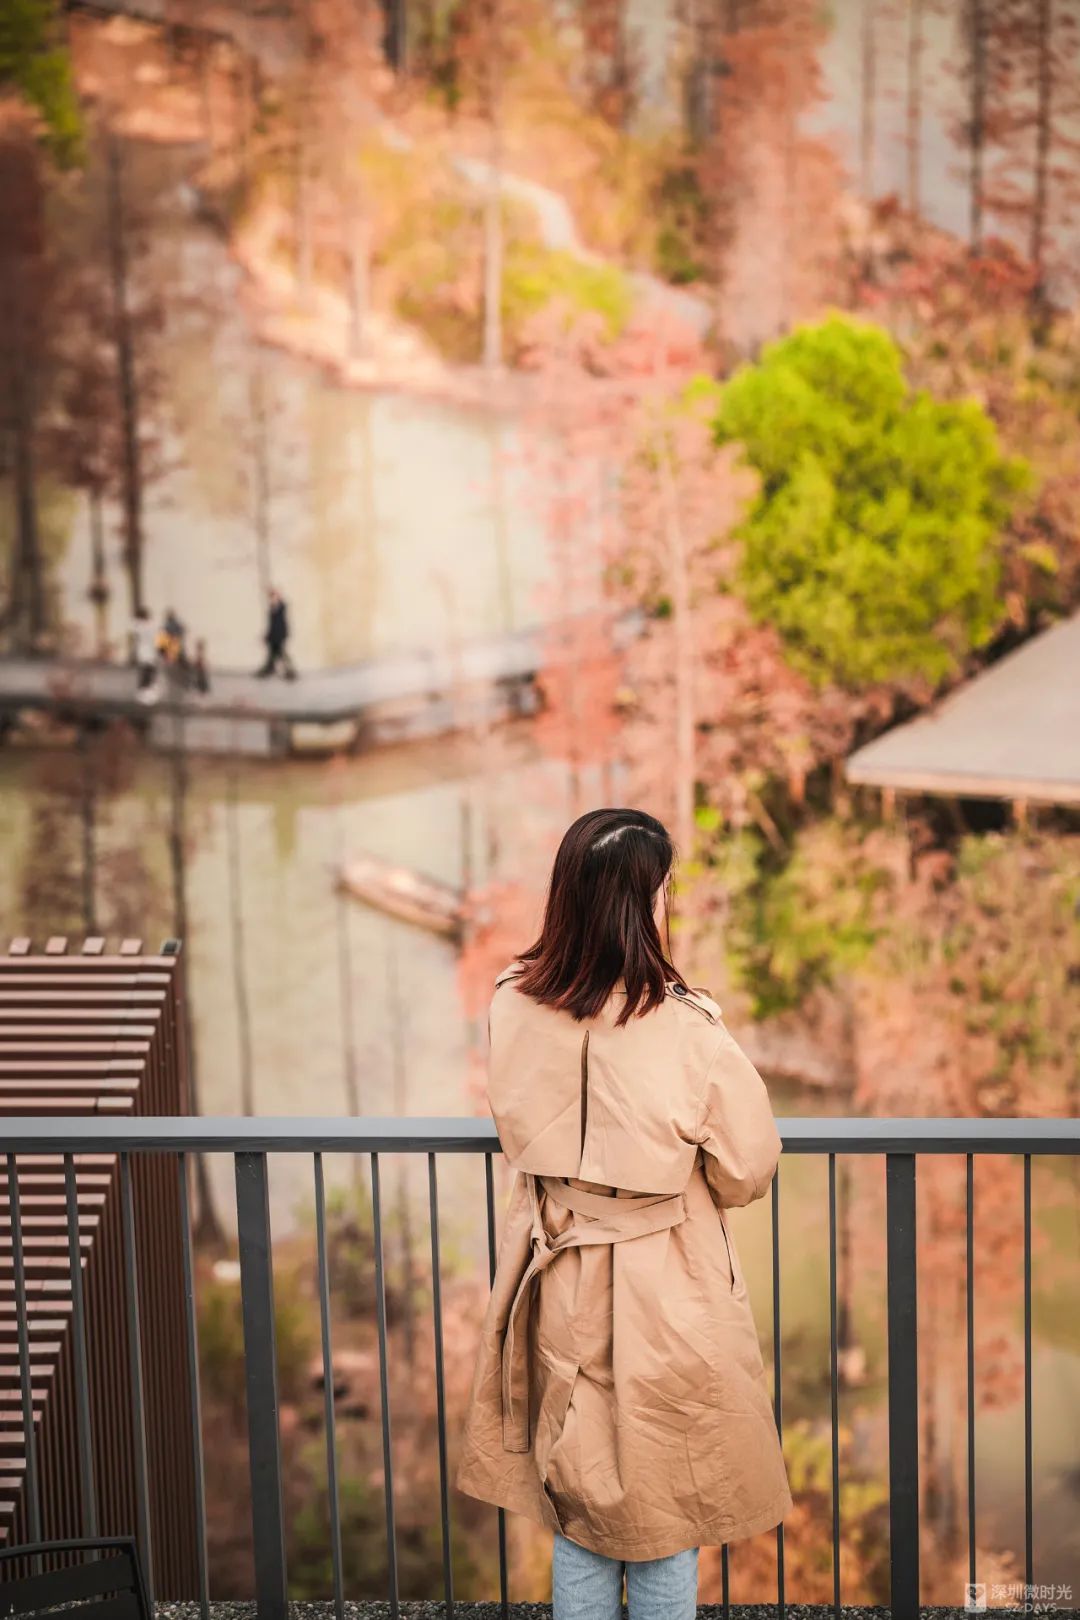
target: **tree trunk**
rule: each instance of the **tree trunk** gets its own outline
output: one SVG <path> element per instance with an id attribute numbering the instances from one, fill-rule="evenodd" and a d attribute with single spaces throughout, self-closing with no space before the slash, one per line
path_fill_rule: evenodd
<path id="1" fill-rule="evenodd" d="M 970 147 L 969 191 L 969 249 L 974 254 L 981 253 L 983 240 L 985 130 L 987 78 L 986 0 L 968 0 L 970 103 L 969 143 Z"/>
<path id="2" fill-rule="evenodd" d="M 235 79 L 236 116 L 239 133 L 240 167 L 245 179 L 250 178 L 253 168 L 257 100 L 256 83 L 256 69 L 250 45 L 250 29 L 246 28 L 241 56 Z"/>
<path id="3" fill-rule="evenodd" d="M 729 330 L 731 318 L 727 294 L 727 265 L 736 230 L 735 175 L 739 160 L 732 135 L 737 132 L 738 110 L 734 103 L 738 102 L 740 65 L 729 44 L 739 29 L 738 9 L 733 0 L 726 0 L 720 15 L 710 14 L 700 0 L 690 19 L 695 52 L 688 101 L 688 115 L 692 144 L 699 149 L 702 172 L 699 182 L 704 195 L 706 249 L 712 272 L 715 333 L 724 334 Z"/>
<path id="4" fill-rule="evenodd" d="M 459 805 L 459 833 L 461 856 L 460 864 L 461 878 L 461 891 L 466 900 L 472 896 L 475 885 L 475 876 L 473 852 L 473 831 L 475 815 L 471 784 L 468 784 L 463 792 Z"/>
<path id="5" fill-rule="evenodd" d="M 502 199 L 502 75 L 500 17 L 501 0 L 492 0 L 487 62 L 488 84 L 487 102 L 489 143 L 488 160 L 489 171 L 484 212 L 484 249 L 483 364 L 487 370 L 498 370 L 503 362 L 502 305 L 504 242 Z"/>
<path id="6" fill-rule="evenodd" d="M 310 307 L 313 282 L 313 254 L 311 208 L 311 182 L 307 130 L 303 127 L 307 118 L 306 105 L 301 114 L 301 128 L 298 134 L 296 166 L 295 221 L 296 251 L 296 287 L 298 300 L 302 308 Z"/>
<path id="7" fill-rule="evenodd" d="M 302 307 L 309 307 L 313 285 L 313 272 L 311 143 L 313 56 L 314 44 L 306 0 L 301 1 L 301 22 L 304 36 L 297 123 L 294 224 L 296 246 L 295 267 L 297 298 Z"/>
<path id="8" fill-rule="evenodd" d="M 34 389 L 18 334 L 12 335 L 11 402 L 13 469 L 16 527 L 9 614 L 16 634 L 27 649 L 35 648 L 45 628 L 46 618 L 36 480 Z M 25 639 L 19 634 L 25 617 Z"/>
<path id="9" fill-rule="evenodd" d="M 339 884 L 335 892 L 335 914 L 341 1024 L 343 1086 L 346 1108 L 351 1116 L 358 1117 L 360 1113 L 360 1089 L 355 1026 L 353 961 L 349 925 L 349 900 Z M 340 872 L 346 855 L 343 833 L 343 814 L 340 797 L 334 808 L 336 827 L 336 864 Z M 353 1155 L 352 1170 L 354 1185 L 360 1187 L 362 1168 L 362 1155 Z"/>
<path id="10" fill-rule="evenodd" d="M 1053 78 L 1051 52 L 1053 21 L 1052 0 L 1037 0 L 1036 25 L 1036 147 L 1034 167 L 1034 185 L 1029 250 L 1029 256 L 1035 272 L 1034 300 L 1039 303 L 1044 296 L 1045 246 L 1049 182 L 1049 163 L 1052 140 L 1053 106 Z"/>
<path id="11" fill-rule="evenodd" d="M 488 431 L 491 448 L 491 492 L 497 591 L 501 629 L 508 633 L 514 628 L 514 596 L 510 560 L 512 542 L 507 523 L 507 500 L 502 418 L 492 412 Z"/>
<path id="12" fill-rule="evenodd" d="M 924 1335 L 919 1370 L 922 1376 L 918 1381 L 920 1400 L 921 1433 L 919 1447 L 922 1512 L 928 1525 L 938 1528 L 941 1514 L 941 1485 L 937 1412 L 936 1404 L 939 1391 L 935 1332 Z M 940 1309 L 937 1280 L 924 1269 L 919 1281 L 920 1302 L 930 1322 L 938 1319 Z"/>
<path id="13" fill-rule="evenodd" d="M 213 111 L 213 87 L 212 83 L 214 46 L 210 40 L 201 40 L 198 47 L 199 55 L 199 80 L 200 108 L 204 141 L 209 152 L 213 153 L 215 142 L 215 135 Z"/>
<path id="14" fill-rule="evenodd" d="M 411 1215 L 404 1159 L 399 1165 L 397 1188 L 397 1210 L 401 1250 L 403 1331 L 406 1365 L 414 1369 L 416 1361 L 416 1329 L 414 1315 L 414 1281 L 416 1273 L 414 1260 Z M 387 948 L 388 998 L 391 1026 L 393 1089 L 394 1114 L 401 1119 L 408 1116 L 408 1084 L 405 1018 L 403 1000 L 401 996 L 396 945 L 391 934 Z"/>
<path id="15" fill-rule="evenodd" d="M 186 814 L 188 781 L 184 717 L 176 712 L 173 722 L 173 744 L 170 756 L 170 807 L 169 850 L 173 897 L 173 933 L 184 949 L 185 990 L 183 1012 L 186 1052 L 189 1107 L 192 1114 L 200 1113 L 194 1022 L 192 1004 L 191 943 L 189 934 L 186 880 Z M 195 1158 L 195 1182 L 197 1194 L 196 1242 L 211 1247 L 221 1247 L 224 1235 L 215 1209 L 204 1155 Z"/>
<path id="16" fill-rule="evenodd" d="M 237 1018 L 238 1051 L 240 1070 L 241 1112 L 247 1117 L 255 1114 L 253 1050 L 250 1003 L 246 971 L 241 842 L 238 822 L 237 759 L 235 750 L 229 760 L 226 803 L 226 849 L 233 974 L 233 987 Z"/>
<path id="17" fill-rule="evenodd" d="M 634 103 L 634 67 L 628 40 L 624 5 L 623 0 L 614 0 L 614 11 L 613 24 L 614 30 L 612 76 L 617 108 L 617 127 L 624 132 L 629 131 Z"/>
<path id="18" fill-rule="evenodd" d="M 119 140 L 111 132 L 107 139 L 107 214 L 112 308 L 122 435 L 122 500 L 125 564 L 128 572 L 131 614 L 134 618 L 144 606 L 142 569 L 143 565 L 142 490 L 138 404 L 134 342 L 131 319 L 129 277 L 124 213 L 122 168 Z"/>
<path id="19" fill-rule="evenodd" d="M 371 252 L 369 227 L 362 198 L 354 196 L 348 235 L 348 290 L 350 327 L 349 348 L 352 359 L 362 358 L 367 350 L 366 324 L 370 306 Z"/>
<path id="20" fill-rule="evenodd" d="M 675 704 L 675 840 L 683 859 L 692 857 L 696 776 L 695 760 L 694 637 L 690 601 L 689 569 L 671 449 L 665 438 L 659 444 L 658 465 L 662 509 L 670 572 L 674 650 Z"/>
<path id="21" fill-rule="evenodd" d="M 950 1366 L 942 1381 L 943 1440 L 941 1542 L 946 1558 L 954 1559 L 961 1545 L 961 1527 L 963 1522 L 960 1511 L 959 1464 L 962 1453 L 958 1431 L 960 1427 L 958 1420 L 960 1405 L 957 1399 L 955 1368 L 955 1352 L 950 1358 Z M 955 1308 L 951 1313 L 953 1320 L 950 1326 L 955 1327 Z"/>
<path id="22" fill-rule="evenodd" d="M 406 0 L 383 0 L 385 12 L 385 24 L 383 42 L 384 55 L 388 64 L 397 74 L 403 72 L 406 66 L 408 41 Z"/>
<path id="23" fill-rule="evenodd" d="M 710 52 L 710 30 L 706 0 L 689 0 L 687 11 L 687 26 L 690 42 L 690 62 L 684 89 L 686 128 L 691 146 L 700 147 L 706 143 L 712 131 Z"/>
<path id="24" fill-rule="evenodd" d="M 360 1099 L 357 1056 L 353 1010 L 353 977 L 351 944 L 348 925 L 349 907 L 343 891 L 338 891 L 336 909 L 339 978 L 342 1021 L 343 1089 L 347 1109 L 350 1115 L 357 1117 L 360 1111 Z"/>
<path id="25" fill-rule="evenodd" d="M 848 1351 L 853 1344 L 853 1313 L 854 1281 L 852 1247 L 852 1206 L 853 1198 L 851 1170 L 846 1160 L 840 1157 L 836 1167 L 837 1213 L 837 1340 L 838 1354 Z"/>
<path id="26" fill-rule="evenodd" d="M 906 99 L 906 115 L 907 209 L 913 219 L 919 216 L 921 205 L 922 80 L 924 0 L 909 0 L 908 21 Z"/>
<path id="27" fill-rule="evenodd" d="M 782 223 L 784 242 L 780 280 L 779 329 L 781 333 L 789 331 L 795 317 L 796 277 L 799 262 L 796 223 L 796 209 L 798 197 L 798 117 L 796 107 L 789 98 L 785 113 L 783 160 L 784 185 Z"/>
<path id="28" fill-rule="evenodd" d="M 92 486 L 88 491 L 89 519 L 91 546 L 91 581 L 89 596 L 94 608 L 96 655 L 101 659 L 108 657 L 108 609 L 109 593 L 106 569 L 103 500 L 101 490 Z"/>
<path id="29" fill-rule="evenodd" d="M 80 816 L 82 843 L 82 925 L 86 935 L 96 935 L 98 931 L 96 905 L 97 783 L 93 746 L 84 726 L 79 732 L 78 744 L 81 760 L 80 803 Z"/>
<path id="30" fill-rule="evenodd" d="M 876 152 L 876 72 L 877 68 L 876 45 L 876 11 L 875 0 L 862 0 L 861 71 L 860 98 L 860 191 L 864 202 L 870 202 L 874 194 L 874 176 Z"/>
<path id="31" fill-rule="evenodd" d="M 567 767 L 568 821 L 574 821 L 583 811 L 583 771 L 592 761 L 585 757 L 582 719 L 583 697 L 587 673 L 582 666 L 590 650 L 591 636 L 587 630 L 583 633 L 574 613 L 579 606 L 573 542 L 563 527 L 561 516 L 557 516 L 554 543 L 554 560 L 558 595 L 554 634 L 557 644 L 558 672 L 555 678 L 564 755 Z M 552 462 L 556 471 L 571 464 L 572 449 L 569 434 L 561 435 L 559 452 Z"/>
<path id="32" fill-rule="evenodd" d="M 0 142 L 0 192 L 5 206 L 0 231 L 0 432 L 8 443 L 0 445 L 0 459 L 11 476 L 14 528 L 8 601 L 2 622 L 10 624 L 16 646 L 34 647 L 45 625 L 46 607 L 38 509 L 36 451 L 39 377 L 48 346 L 48 263 L 43 206 L 43 183 L 33 142 L 13 139 Z"/>
<path id="33" fill-rule="evenodd" d="M 249 408 L 251 413 L 253 494 L 252 515 L 256 546 L 256 567 L 261 597 L 265 600 L 272 584 L 271 549 L 271 509 L 269 435 L 263 357 L 260 347 L 254 348 L 252 369 L 249 376 Z"/>
<path id="34" fill-rule="evenodd" d="M 501 299 L 503 274 L 503 234 L 501 180 L 494 158 L 485 205 L 484 226 L 484 304 L 483 363 L 486 369 L 494 371 L 500 368 L 503 360 Z M 497 144 L 493 137 L 492 148 Z"/>

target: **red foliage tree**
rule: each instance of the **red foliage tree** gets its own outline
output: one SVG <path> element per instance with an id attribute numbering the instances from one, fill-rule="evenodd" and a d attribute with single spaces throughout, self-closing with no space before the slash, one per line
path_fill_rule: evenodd
<path id="1" fill-rule="evenodd" d="M 993 9 L 990 37 L 997 64 L 995 83 L 998 101 L 994 129 L 995 149 L 986 172 L 986 206 L 996 219 L 1012 228 L 1033 266 L 1035 299 L 1047 296 L 1048 280 L 1061 275 L 1080 201 L 1078 116 L 1080 112 L 1080 9 L 1075 0 L 1004 0 Z"/>
<path id="2" fill-rule="evenodd" d="M 819 54 L 822 35 L 820 8 L 810 0 L 732 0 L 709 8 L 703 30 L 707 75 L 701 95 L 699 181 L 707 203 L 713 276 L 717 290 L 717 330 L 722 339 L 740 349 L 752 347 L 813 311 L 825 293 L 824 269 L 835 259 L 839 167 L 829 147 L 805 133 L 804 123 L 824 94 Z"/>
<path id="3" fill-rule="evenodd" d="M 483 274 L 482 297 L 482 363 L 489 371 L 498 371 L 504 364 L 502 301 L 505 251 L 504 183 L 507 101 L 507 82 L 519 57 L 529 49 L 529 35 L 537 20 L 533 0 L 465 0 L 453 13 L 454 79 L 463 109 L 478 117 L 483 133 L 483 154 L 477 176 L 482 188 Z"/>
<path id="4" fill-rule="evenodd" d="M 616 127 L 625 127 L 633 114 L 636 100 L 636 66 L 632 44 L 628 31 L 625 0 L 582 0 L 580 14 L 584 48 L 585 77 L 589 98 L 594 109 Z"/>

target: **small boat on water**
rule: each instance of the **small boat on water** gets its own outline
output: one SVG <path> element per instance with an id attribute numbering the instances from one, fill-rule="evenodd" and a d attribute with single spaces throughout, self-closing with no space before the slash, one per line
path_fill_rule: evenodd
<path id="1" fill-rule="evenodd" d="M 400 919 L 455 941 L 461 941 L 464 925 L 464 896 L 459 890 L 421 873 L 369 856 L 359 856 L 345 863 L 339 870 L 338 879 L 340 888 L 359 901 Z"/>

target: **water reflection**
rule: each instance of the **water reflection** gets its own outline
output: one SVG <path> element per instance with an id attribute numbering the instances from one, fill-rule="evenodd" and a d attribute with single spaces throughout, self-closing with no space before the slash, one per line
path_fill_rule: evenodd
<path id="1" fill-rule="evenodd" d="M 227 436 L 215 452 L 226 465 L 210 478 L 211 448 L 176 441 L 177 467 L 148 498 L 147 597 L 158 611 L 170 605 L 209 645 L 212 662 L 225 667 L 255 667 L 263 624 L 261 574 L 271 574 L 289 600 L 296 658 L 304 667 L 339 665 L 385 654 L 496 634 L 535 621 L 537 591 L 545 577 L 544 546 L 534 502 L 519 488 L 523 479 L 515 427 L 485 414 L 391 396 L 372 396 L 340 388 L 274 355 L 275 389 L 282 415 L 281 438 L 290 451 L 275 459 L 268 555 L 262 566 L 256 521 L 241 509 L 246 475 L 242 440 Z M 89 515 L 77 508 L 57 578 L 64 618 L 91 644 Z M 123 639 L 125 586 L 115 546 L 107 559 L 111 640 Z M 213 436 L 218 426 L 206 421 L 190 429 L 192 436 Z"/>
<path id="2" fill-rule="evenodd" d="M 469 1113 L 477 1103 L 467 1092 L 467 1037 L 457 986 L 455 951 L 449 943 L 341 897 L 334 877 L 344 855 L 361 851 L 414 868 L 457 887 L 468 869 L 483 877 L 489 852 L 482 818 L 468 812 L 482 758 L 478 744 L 456 739 L 327 763 L 191 760 L 185 820 L 189 927 L 185 950 L 192 991 L 200 1108 L 207 1114 Z M 10 932 L 78 934 L 82 928 L 82 859 L 78 761 L 67 753 L 53 757 L 8 751 L 0 760 L 0 830 L 8 857 L 0 874 L 0 900 Z M 134 932 L 153 944 L 173 930 L 169 858 L 170 762 L 134 749 L 127 751 L 123 787 L 97 802 L 95 840 L 97 921 L 103 933 Z M 486 790 L 505 833 L 504 856 L 514 862 L 512 803 L 536 798 L 539 778 L 549 772 L 522 729 L 509 737 L 502 770 Z M 290 1169 L 282 1167 L 275 1218 L 287 1225 L 295 1212 Z M 221 1208 L 227 1213 L 233 1196 L 227 1165 L 215 1170 Z M 293 1190 L 308 1197 L 305 1168 Z"/>

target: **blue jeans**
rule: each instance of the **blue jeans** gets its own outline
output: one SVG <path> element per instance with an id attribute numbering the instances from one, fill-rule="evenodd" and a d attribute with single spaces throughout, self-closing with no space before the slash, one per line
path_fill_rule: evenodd
<path id="1" fill-rule="evenodd" d="M 689 1549 L 664 1558 L 638 1561 L 622 1561 L 594 1553 L 556 1533 L 553 1551 L 553 1620 L 621 1620 L 623 1579 L 625 1574 L 629 1620 L 695 1620 L 698 1576 L 698 1549 Z"/>

